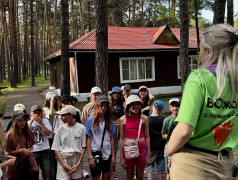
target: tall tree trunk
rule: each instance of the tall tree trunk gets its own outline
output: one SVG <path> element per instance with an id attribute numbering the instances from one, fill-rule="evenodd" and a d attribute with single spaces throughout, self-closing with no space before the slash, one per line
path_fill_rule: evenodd
<path id="1" fill-rule="evenodd" d="M 199 34 L 198 19 L 198 5 L 197 0 L 194 0 L 195 15 L 196 30 L 197 42 L 197 55 L 200 51 L 200 43 Z"/>
<path id="2" fill-rule="evenodd" d="M 51 5 L 52 1 L 49 1 L 47 15 L 48 13 L 47 20 L 47 55 L 51 53 L 52 53 L 52 37 L 51 39 L 52 35 L 51 28 L 52 27 L 50 14 L 51 10 Z M 46 70 L 48 71 L 48 69 Z M 48 72 L 46 73 L 48 74 Z"/>
<path id="3" fill-rule="evenodd" d="M 183 90 L 184 85 L 190 72 L 189 71 L 189 50 L 188 52 L 189 46 L 188 48 L 189 42 L 189 27 L 188 8 L 188 0 L 179 0 L 180 12 L 180 51 L 179 55 L 180 61 L 181 79 L 181 84 L 182 90 Z"/>
<path id="4" fill-rule="evenodd" d="M 6 9 L 4 4 L 4 0 L 0 0 L 0 4 L 2 19 L 2 29 L 3 33 L 2 34 L 3 38 L 3 42 L 6 42 L 4 43 L 5 45 L 6 52 L 7 64 L 8 80 L 9 81 L 10 79 L 10 83 L 12 87 L 12 76 L 10 70 L 10 56 L 9 43 L 9 39 L 8 30 L 6 18 Z M 4 52 L 4 49 L 3 50 Z"/>
<path id="5" fill-rule="evenodd" d="M 84 34 L 84 23 L 83 10 L 83 5 L 82 0 L 79 0 L 80 10 L 80 21 L 81 29 L 80 27 L 81 31 L 80 34 L 81 32 L 81 36 L 85 35 Z"/>
<path id="6" fill-rule="evenodd" d="M 2 52 L 2 46 L 4 46 L 3 42 L 2 44 L 2 40 L 3 40 L 1 36 L 0 37 L 0 88 L 1 86 L 2 81 L 3 83 L 3 61 L 6 59 L 4 58 L 3 58 L 2 54 L 3 50 Z M 0 95 L 1 93 L 1 89 L 0 90 Z M 2 34 L 2 29 L 1 32 Z"/>
<path id="7" fill-rule="evenodd" d="M 61 52 L 61 92 L 62 90 L 61 95 L 64 96 L 69 96 L 70 94 L 70 78 L 69 59 L 69 7 L 68 0 L 61 0 L 61 12 L 62 28 L 61 37 L 62 41 Z"/>
<path id="8" fill-rule="evenodd" d="M 233 0 L 227 0 L 227 23 L 231 25 L 232 26 L 234 26 L 234 19 L 233 15 L 234 13 Z"/>
<path id="9" fill-rule="evenodd" d="M 157 5 L 156 7 L 157 3 L 156 5 L 157 0 L 154 0 L 154 8 L 153 21 L 153 27 L 155 27 L 156 17 L 156 11 Z M 160 2 L 160 0 L 159 0 L 159 4 Z"/>
<path id="10" fill-rule="evenodd" d="M 128 22 L 130 28 L 131 26 L 131 22 L 130 18 L 131 14 L 131 7 L 130 0 L 129 1 L 129 9 Z"/>
<path id="11" fill-rule="evenodd" d="M 36 56 L 35 61 L 35 74 L 37 77 L 38 73 L 40 76 L 40 64 L 39 60 L 40 62 L 39 57 L 39 34 L 38 36 L 39 30 L 39 0 L 37 0 L 36 3 L 37 3 L 36 12 L 36 28 L 35 43 L 35 58 Z"/>
<path id="12" fill-rule="evenodd" d="M 74 1 L 72 0 L 70 5 L 71 7 L 71 22 L 72 30 L 71 33 L 72 31 L 71 37 L 74 42 L 75 38 L 75 27 L 74 12 Z"/>
<path id="13" fill-rule="evenodd" d="M 141 15 L 141 27 L 145 26 L 144 25 L 144 13 L 143 15 L 144 11 L 143 13 L 144 0 L 141 0 L 141 7 L 142 5 L 141 10 L 142 10 Z"/>
<path id="14" fill-rule="evenodd" d="M 17 20 L 16 13 L 16 3 L 15 1 L 17 0 L 12 0 L 12 4 L 13 6 L 12 8 L 13 12 L 12 16 L 13 15 L 12 21 L 13 25 L 13 35 L 12 33 L 13 50 L 14 67 L 14 74 L 16 83 L 20 82 L 19 80 L 20 76 L 19 78 L 19 71 L 18 73 L 19 67 L 19 63 L 18 52 L 19 54 L 18 50 L 18 46 L 17 37 L 18 39 L 17 30 L 17 23 L 16 18 Z M 17 84 L 16 84 L 16 88 L 17 86 Z"/>
<path id="15" fill-rule="evenodd" d="M 9 0 L 9 19 L 10 37 L 10 42 L 12 42 L 8 45 L 10 45 L 10 60 L 11 64 L 12 80 L 12 87 L 15 88 L 17 87 L 18 69 L 18 64 L 17 51 L 16 36 L 15 21 L 14 4 L 15 6 L 14 0 Z"/>
<path id="16" fill-rule="evenodd" d="M 26 81 L 26 76 L 28 76 L 27 73 L 27 69 L 28 53 L 28 0 L 25 0 L 23 4 L 24 6 L 24 19 L 23 17 L 24 21 L 23 19 L 24 23 L 23 21 L 24 31 L 24 51 L 23 58 L 24 56 L 23 63 L 23 80 Z"/>
<path id="17" fill-rule="evenodd" d="M 48 0 L 45 0 L 45 5 L 44 18 L 43 23 L 44 21 L 43 28 L 43 58 L 46 57 L 47 53 L 46 55 L 46 26 L 47 18 L 48 12 L 47 14 L 48 8 Z M 45 79 L 47 78 L 46 69 L 46 64 L 43 60 L 44 77 Z"/>
<path id="18" fill-rule="evenodd" d="M 6 60 L 5 62 L 6 57 L 4 56 L 6 56 L 5 52 L 6 46 L 4 42 L 4 35 L 3 26 L 2 29 L 2 36 L 1 40 L 2 38 L 1 52 L 1 56 L 2 64 L 1 68 L 2 72 L 2 80 L 6 80 L 6 75 L 5 66 L 6 62 L 5 64 Z"/>
<path id="19" fill-rule="evenodd" d="M 96 3 L 96 53 L 95 70 L 96 75 L 95 80 L 96 78 L 96 86 L 100 87 L 102 89 L 102 93 L 106 95 L 108 94 L 108 32 L 107 13 L 107 0 L 97 0 Z"/>
<path id="20" fill-rule="evenodd" d="M 136 2 L 136 0 L 133 0 L 133 27 L 135 27 L 135 10 L 136 6 L 135 8 Z"/>
<path id="21" fill-rule="evenodd" d="M 115 19 L 114 12 L 114 8 L 112 7 L 111 11 L 112 25 L 113 26 L 115 26 Z M 108 15 L 109 17 L 109 14 Z"/>
<path id="22" fill-rule="evenodd" d="M 91 12 L 91 0 L 86 1 L 88 2 L 88 17 L 89 29 L 89 33 L 92 29 L 92 25 Z"/>
<path id="23" fill-rule="evenodd" d="M 18 68 L 18 78 L 20 84 L 21 81 L 21 73 L 22 61 L 22 57 L 21 42 L 20 34 L 19 21 L 19 16 L 18 9 L 19 9 L 18 5 L 18 1 L 15 1 L 15 5 L 16 9 L 15 7 L 16 15 L 16 28 L 17 40 L 17 44 L 18 60 L 19 63 Z"/>
<path id="24" fill-rule="evenodd" d="M 123 0 L 121 0 L 120 6 L 121 4 L 120 15 L 120 26 L 123 26 Z"/>
<path id="25" fill-rule="evenodd" d="M 55 4 L 54 9 L 54 15 L 53 30 L 53 51 L 55 52 L 57 50 L 56 45 L 56 27 L 57 13 L 57 0 L 55 0 L 55 2 L 54 6 Z"/>
<path id="26" fill-rule="evenodd" d="M 31 26 L 30 24 L 31 30 L 31 86 L 35 86 L 35 71 L 34 60 L 35 62 L 34 57 L 35 59 L 34 50 L 34 29 L 33 20 L 34 22 L 33 17 L 33 1 L 35 0 L 30 0 L 30 22 Z"/>
<path id="27" fill-rule="evenodd" d="M 176 7 L 176 0 L 172 0 L 171 5 L 171 19 L 173 29 L 175 27 L 175 23 L 176 13 L 175 15 Z"/>
<path id="28" fill-rule="evenodd" d="M 215 0 L 214 5 L 214 13 L 213 24 L 225 23 L 224 22 L 225 8 L 226 0 Z"/>

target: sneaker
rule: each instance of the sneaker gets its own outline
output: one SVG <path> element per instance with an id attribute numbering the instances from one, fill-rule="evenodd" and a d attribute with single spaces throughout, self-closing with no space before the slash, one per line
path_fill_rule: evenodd
<path id="1" fill-rule="evenodd" d="M 85 170 L 83 168 L 82 172 L 83 178 L 89 178 L 89 173 Z"/>

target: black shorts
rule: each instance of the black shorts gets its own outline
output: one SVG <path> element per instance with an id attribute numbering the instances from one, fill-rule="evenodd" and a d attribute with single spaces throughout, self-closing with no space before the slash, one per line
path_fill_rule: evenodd
<path id="1" fill-rule="evenodd" d="M 90 167 L 91 176 L 100 176 L 101 172 L 110 172 L 111 162 L 111 154 L 108 159 L 109 160 L 102 160 L 101 156 L 102 158 L 102 156 L 100 151 L 96 151 L 98 152 L 92 152 L 92 156 L 95 157 L 97 155 L 101 157 L 96 159 L 94 158 L 96 166 L 94 167 L 96 168 L 92 168 Z"/>

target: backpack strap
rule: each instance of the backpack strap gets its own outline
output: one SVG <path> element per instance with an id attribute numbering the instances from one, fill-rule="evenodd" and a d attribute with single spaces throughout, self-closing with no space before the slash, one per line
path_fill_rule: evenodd
<path id="1" fill-rule="evenodd" d="M 102 150 L 104 138 L 106 129 L 106 121 L 105 121 L 104 125 L 103 138 L 102 136 L 101 148 Z"/>
<path id="2" fill-rule="evenodd" d="M 138 142 L 139 140 L 140 134 L 142 123 L 142 116 L 144 115 L 141 114 L 139 128 L 138 133 L 138 137 L 136 141 Z"/>

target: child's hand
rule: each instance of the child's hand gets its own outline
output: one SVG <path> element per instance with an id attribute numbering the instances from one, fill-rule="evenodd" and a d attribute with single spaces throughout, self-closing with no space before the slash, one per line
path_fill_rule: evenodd
<path id="1" fill-rule="evenodd" d="M 95 168 L 95 163 L 94 158 L 90 158 L 89 161 L 89 165 L 91 168 Z"/>
<path id="2" fill-rule="evenodd" d="M 11 158 L 12 159 L 9 159 L 5 162 L 7 166 L 13 166 L 15 164 L 16 158 L 15 159 Z"/>
<path id="3" fill-rule="evenodd" d="M 16 157 L 8 154 L 9 155 L 5 155 L 6 158 L 9 159 L 16 159 Z"/>
<path id="4" fill-rule="evenodd" d="M 79 167 L 80 163 L 78 163 L 72 167 L 72 172 L 73 172 Z"/>
<path id="5" fill-rule="evenodd" d="M 126 169 L 126 163 L 124 158 L 121 158 L 121 166 L 125 171 Z"/>
<path id="6" fill-rule="evenodd" d="M 25 148 L 22 148 L 22 151 L 24 155 L 28 156 L 32 155 L 32 151 L 29 150 Z"/>
<path id="7" fill-rule="evenodd" d="M 114 168 L 115 166 L 116 160 L 114 155 L 113 157 L 112 155 L 112 158 L 111 163 Z"/>
<path id="8" fill-rule="evenodd" d="M 151 164 L 151 160 L 150 157 L 147 156 L 146 159 L 146 167 L 147 167 Z"/>
<path id="9" fill-rule="evenodd" d="M 33 119 L 41 125 L 42 123 L 42 119 L 39 117 L 37 116 Z"/>
<path id="10" fill-rule="evenodd" d="M 66 164 L 64 167 L 64 169 L 65 169 L 67 173 L 71 174 L 73 172 L 72 169 L 74 169 L 70 166 Z"/>

